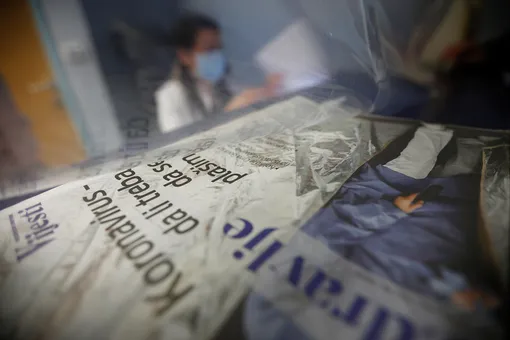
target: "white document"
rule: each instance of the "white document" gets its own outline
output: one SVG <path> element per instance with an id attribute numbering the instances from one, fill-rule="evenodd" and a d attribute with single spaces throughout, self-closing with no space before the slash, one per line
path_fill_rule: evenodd
<path id="1" fill-rule="evenodd" d="M 283 75 L 282 94 L 296 91 L 305 88 L 315 86 L 325 81 L 329 77 L 325 55 L 305 20 L 302 19 L 295 22 L 289 26 L 259 51 L 255 57 L 257 64 L 263 69 L 266 74 L 272 74 L 277 73 Z"/>

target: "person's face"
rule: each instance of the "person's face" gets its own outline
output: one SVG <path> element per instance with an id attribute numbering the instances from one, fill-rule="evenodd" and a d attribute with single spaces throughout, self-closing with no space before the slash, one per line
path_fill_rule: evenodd
<path id="1" fill-rule="evenodd" d="M 196 37 L 195 44 L 192 49 L 188 50 L 186 49 L 182 49 L 178 51 L 178 55 L 180 60 L 182 64 L 186 65 L 194 74 L 196 70 L 197 55 L 214 51 L 222 48 L 221 34 L 218 30 L 210 29 L 204 29 L 199 31 Z"/>

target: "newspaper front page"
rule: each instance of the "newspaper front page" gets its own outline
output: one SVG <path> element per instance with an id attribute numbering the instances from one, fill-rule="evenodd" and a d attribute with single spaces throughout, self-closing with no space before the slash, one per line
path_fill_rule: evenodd
<path id="1" fill-rule="evenodd" d="M 497 337 L 503 335 L 497 312 L 503 304 L 509 242 L 500 236 L 508 229 L 510 203 L 508 134 L 362 117 L 340 103 L 320 105 L 298 97 L 173 145 L 147 152 L 141 160 L 129 165 L 112 167 L 99 175 L 75 180 L 0 212 L 0 336 L 12 339 L 329 339 L 333 336 L 348 339 L 425 339 Z"/>

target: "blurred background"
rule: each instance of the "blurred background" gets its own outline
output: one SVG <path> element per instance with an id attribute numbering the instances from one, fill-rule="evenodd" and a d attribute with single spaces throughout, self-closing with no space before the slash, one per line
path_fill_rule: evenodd
<path id="1" fill-rule="evenodd" d="M 510 1 L 503 0 L 148 0 L 2 0 L 0 6 L 0 176 L 5 177 L 21 171 L 57 167 L 124 150 L 145 150 L 149 139 L 174 132 L 203 119 L 212 121 L 224 111 L 234 112 L 229 119 L 256 109 L 256 104 L 298 93 L 318 101 L 331 100 L 348 95 L 356 105 L 369 113 L 496 129 L 509 129 L 507 89 L 510 79 L 506 64 Z M 228 105 L 206 110 L 200 115 L 176 121 L 166 102 L 180 114 L 184 111 L 175 90 L 172 69 L 183 60 L 173 34 L 181 19 L 198 13 L 204 15 L 218 26 L 220 43 L 217 47 L 228 63 L 228 95 L 242 94 L 243 101 L 227 110 Z M 169 88 L 175 98 L 158 100 L 157 92 Z M 162 127 L 162 116 L 173 121 L 170 127 Z M 200 83 L 194 71 L 192 80 L 197 87 Z M 190 135 L 194 130 L 187 130 L 178 136 Z"/>

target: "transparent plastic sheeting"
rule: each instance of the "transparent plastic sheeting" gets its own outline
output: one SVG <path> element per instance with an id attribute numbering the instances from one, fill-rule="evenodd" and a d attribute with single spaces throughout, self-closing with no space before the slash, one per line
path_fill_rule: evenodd
<path id="1" fill-rule="evenodd" d="M 364 73 L 381 86 L 388 86 L 390 76 L 402 76 L 418 83 L 430 84 L 433 79 L 433 75 L 428 68 L 448 45 L 462 39 L 467 25 L 468 3 L 464 1 L 437 0 L 433 1 L 417 0 L 403 2 L 390 0 L 321 0 L 317 1 L 301 0 L 299 1 L 286 1 L 288 8 L 299 9 L 298 13 L 309 21 L 312 27 L 324 37 L 323 49 L 330 58 L 330 69 L 333 74 L 344 73 Z M 440 33 L 447 27 L 449 31 L 448 38 L 442 37 Z"/>
<path id="2" fill-rule="evenodd" d="M 420 0 L 407 1 L 379 0 L 324 0 L 318 1 L 302 0 L 297 2 L 287 1 L 289 8 L 301 8 L 300 14 L 307 19 L 314 31 L 318 33 L 322 53 L 328 61 L 329 77 L 335 80 L 328 86 L 341 85 L 353 89 L 370 112 L 387 115 L 394 115 L 409 107 L 424 105 L 427 100 L 426 88 L 433 89 L 436 85 L 435 70 L 448 66 L 449 61 L 442 60 L 443 52 L 466 38 L 469 16 L 469 2 L 461 0 L 438 0 L 434 1 Z M 418 85 L 424 86 L 421 90 L 412 89 Z"/>
<path id="3" fill-rule="evenodd" d="M 273 105 L 263 110 L 264 119 L 258 118 L 262 114 L 249 112 L 255 108 L 249 108 L 240 115 L 250 115 L 237 120 L 237 112 L 210 120 L 192 127 L 191 136 L 186 136 L 187 130 L 183 128 L 185 138 L 180 139 L 168 148 L 181 148 L 185 150 L 193 150 L 206 148 L 229 141 L 237 141 L 252 137 L 252 134 L 245 135 L 238 133 L 235 127 L 243 125 L 245 121 L 258 120 L 251 123 L 253 129 L 255 123 L 259 127 L 253 131 L 260 133 L 270 132 L 295 127 L 306 122 L 321 121 L 326 115 L 339 114 L 350 116 L 367 112 L 362 110 L 363 104 L 356 100 L 356 96 L 344 89 L 337 89 L 335 100 L 327 101 L 328 97 L 317 95 L 312 91 L 306 90 L 305 94 L 309 100 L 287 102 L 281 105 Z M 166 136 L 161 136 L 156 132 L 148 129 L 147 119 L 133 117 L 131 121 L 125 124 L 124 129 L 126 140 L 125 147 L 117 153 L 95 158 L 74 166 L 57 169 L 38 169 L 7 178 L 0 181 L 0 198 L 3 199 L 20 196 L 49 189 L 71 181 L 99 175 L 139 165 L 154 153 L 149 151 L 168 143 L 168 138 L 174 138 L 174 132 Z M 285 116 L 289 110 L 295 111 L 295 116 Z M 336 103 L 350 103 L 342 107 L 336 108 Z M 321 110 L 317 110 L 317 102 L 323 102 Z M 192 133 L 207 130 L 198 134 Z M 280 124 L 274 124 L 275 119 Z M 285 108 L 283 112 L 278 111 Z"/>
<path id="4" fill-rule="evenodd" d="M 82 339 L 99 338 L 122 339 L 207 339 L 232 337 L 239 339 L 330 339 L 332 334 L 344 334 L 349 338 L 382 339 L 409 339 L 499 335 L 499 325 L 486 310 L 500 306 L 503 300 L 498 285 L 500 272 L 490 254 L 507 252 L 495 233 L 509 227 L 494 209 L 482 214 L 491 224 L 473 225 L 481 179 L 485 182 L 482 200 L 493 199 L 503 208 L 509 204 L 508 186 L 490 187 L 496 183 L 508 183 L 508 148 L 503 146 L 509 135 L 496 132 L 445 128 L 356 116 L 356 111 L 339 102 L 320 105 L 301 97 L 296 97 L 180 142 L 151 151 L 131 165 L 116 163 L 99 175 L 67 183 L 0 212 L 0 318 L 2 339 Z M 427 138 L 418 160 L 407 159 L 407 167 L 438 163 L 426 178 L 416 179 L 383 166 L 416 145 L 414 138 Z M 492 274 L 491 279 L 479 281 L 462 264 L 473 254 L 482 254 L 473 262 Z M 454 150 L 469 144 L 470 163 L 459 163 Z M 376 242 L 374 260 L 362 255 L 363 240 Z M 491 230 L 482 247 L 470 237 L 479 230 Z M 419 236 L 398 234 L 444 227 Z M 482 308 L 471 310 L 472 296 L 479 297 Z M 412 191 L 422 193 L 413 203 Z"/>
<path id="5" fill-rule="evenodd" d="M 510 180 L 510 146 L 507 145 L 484 149 L 484 177 L 482 189 L 483 201 L 483 209 L 485 209 L 486 222 L 488 226 L 488 236 L 495 244 L 493 256 L 503 272 L 503 277 L 508 285 L 509 272 L 508 271 L 508 250 L 510 219 Z"/>
<path id="6" fill-rule="evenodd" d="M 290 53 L 300 57 L 289 60 L 292 64 L 301 59 L 309 62 L 300 64 L 303 75 L 314 76 L 322 69 L 314 61 L 326 62 L 325 66 L 330 75 L 364 75 L 381 86 L 388 83 L 390 76 L 400 75 L 421 83 L 430 83 L 433 75 L 424 67 L 421 62 L 433 60 L 444 47 L 462 37 L 466 24 L 469 4 L 462 0 L 413 0 L 405 2 L 390 0 L 262 0 L 258 2 L 223 0 L 192 0 L 184 5 L 186 9 L 207 13 L 215 18 L 222 24 L 227 55 L 232 62 L 234 78 L 243 81 L 253 81 L 256 68 L 261 66 L 264 72 L 264 63 L 259 63 L 258 55 L 274 41 L 285 44 L 287 52 L 283 51 L 283 55 Z M 294 39 L 288 31 L 289 27 L 304 19 L 313 35 L 306 34 L 301 38 Z M 436 33 L 448 26 L 449 38 L 438 39 Z M 263 15 L 264 21 L 259 20 Z"/>
<path id="7" fill-rule="evenodd" d="M 435 50 L 439 50 L 452 41 L 436 42 L 437 31 L 444 23 L 450 12 L 464 12 L 456 8 L 465 5 L 466 1 L 458 0 L 415 0 L 406 2 L 387 0 L 320 0 L 283 1 L 263 0 L 258 2 L 223 0 L 205 1 L 198 0 L 186 2 L 186 8 L 209 14 L 222 24 L 226 53 L 232 67 L 231 82 L 232 87 L 252 86 L 259 85 L 264 73 L 283 73 L 285 89 L 293 91 L 306 87 L 309 92 L 324 92 L 329 100 L 342 99 L 347 89 L 361 103 L 366 111 L 392 115 L 408 107 L 418 107 L 427 101 L 427 91 L 416 90 L 412 83 L 431 85 L 432 73 L 422 67 L 422 62 Z M 111 90 L 119 109 L 119 126 L 124 134 L 128 157 L 151 148 L 138 131 L 151 127 L 150 135 L 154 135 L 155 112 L 153 107 L 149 115 L 141 111 L 137 113 L 135 107 L 153 106 L 154 91 L 168 78 L 167 64 L 172 53 L 168 46 L 152 46 L 149 40 L 142 45 L 134 44 L 135 55 L 147 55 L 147 57 L 130 61 L 135 63 L 139 88 L 150 89 L 149 93 L 128 92 L 128 80 L 112 79 L 112 84 L 117 84 Z M 20 171 L 31 173 L 4 180 L 0 184 L 0 197 L 5 198 L 46 189 L 76 178 L 68 169 L 36 170 L 23 166 Z M 453 20 L 454 29 L 450 25 L 448 36 L 453 36 L 463 24 L 463 20 Z M 406 79 L 411 82 L 393 82 L 393 76 Z M 261 22 L 257 12 L 262 10 L 265 20 Z M 135 102 L 137 97 L 143 97 L 142 103 Z M 107 159 L 99 157 L 97 163 Z M 163 50 L 165 57 L 158 56 Z"/>

